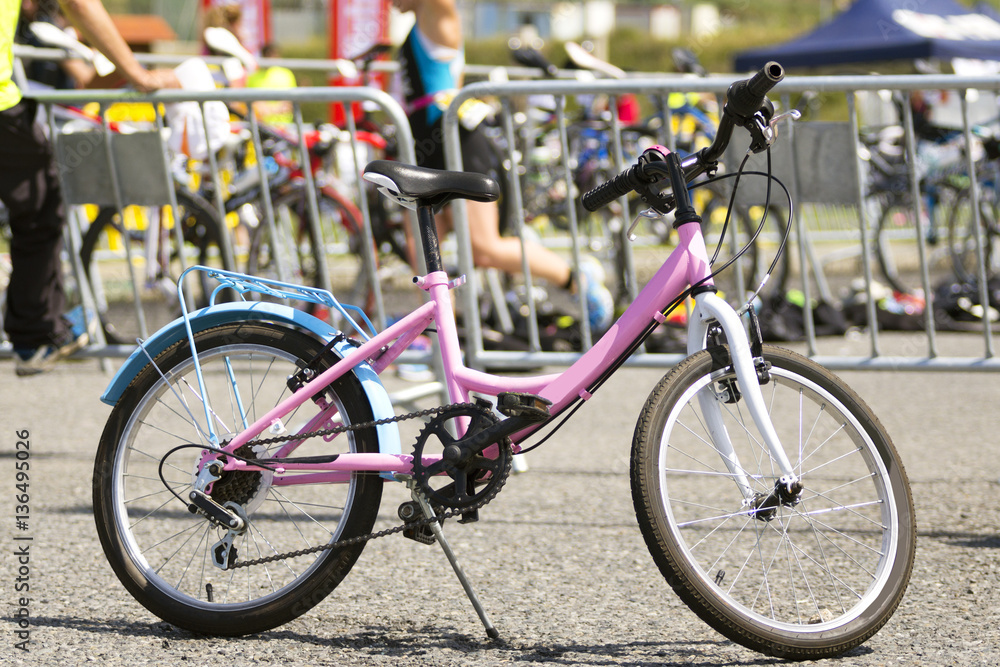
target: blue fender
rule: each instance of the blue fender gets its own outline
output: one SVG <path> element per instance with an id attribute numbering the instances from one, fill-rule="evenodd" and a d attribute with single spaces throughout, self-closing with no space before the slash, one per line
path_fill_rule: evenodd
<path id="1" fill-rule="evenodd" d="M 263 302 L 232 302 L 211 306 L 197 311 L 190 316 L 191 329 L 195 333 L 227 323 L 263 320 L 285 324 L 310 332 L 326 344 L 340 333 L 328 324 L 302 311 L 283 304 Z M 147 354 L 152 358 L 187 336 L 183 318 L 178 318 L 158 331 L 145 341 L 142 348 L 137 348 L 120 368 L 101 397 L 101 401 L 113 406 L 117 403 L 125 389 L 139 372 L 150 362 Z M 370 403 L 375 421 L 395 416 L 389 395 L 378 376 L 366 361 L 352 368 Z M 401 451 L 399 432 L 396 423 L 377 425 L 376 430 L 381 453 L 399 455 Z M 355 348 L 344 339 L 333 346 L 342 357 L 350 354 Z"/>

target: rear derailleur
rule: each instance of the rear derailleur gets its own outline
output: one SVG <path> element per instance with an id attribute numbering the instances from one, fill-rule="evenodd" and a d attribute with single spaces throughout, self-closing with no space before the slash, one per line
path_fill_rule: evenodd
<path id="1" fill-rule="evenodd" d="M 213 565 L 222 570 L 227 570 L 236 560 L 238 555 L 235 543 L 237 538 L 247 532 L 249 524 L 245 506 L 260 488 L 261 474 L 257 472 L 226 473 L 221 460 L 216 459 L 203 465 L 188 494 L 188 510 L 193 514 L 199 514 L 226 533 L 211 549 Z"/>

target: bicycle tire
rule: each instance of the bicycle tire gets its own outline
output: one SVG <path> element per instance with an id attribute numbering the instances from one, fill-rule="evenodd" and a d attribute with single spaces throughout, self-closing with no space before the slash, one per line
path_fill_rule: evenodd
<path id="1" fill-rule="evenodd" d="M 954 205 L 948 219 L 948 247 L 955 276 L 960 283 L 978 284 L 979 272 L 979 265 L 972 204 L 972 191 L 967 187 L 956 195 Z M 997 193 L 995 189 L 980 186 L 979 198 L 981 239 L 987 280 L 995 275 L 995 269 L 993 265 L 996 255 L 994 247 L 1000 239 L 1000 224 L 998 224 L 998 210 Z"/>
<path id="2" fill-rule="evenodd" d="M 324 232 L 339 225 L 348 233 L 348 248 L 357 261 L 357 272 L 344 294 L 346 303 L 360 307 L 371 316 L 377 314 L 375 285 L 380 283 L 379 272 L 387 260 L 394 257 L 409 266 L 405 215 L 401 206 L 380 195 L 374 187 L 366 187 L 361 196 L 366 197 L 371 226 L 372 245 L 369 249 L 365 244 L 363 215 L 360 209 L 343 194 L 329 185 L 320 190 L 321 211 L 325 208 L 328 212 L 321 215 Z M 366 259 L 366 253 L 372 256 L 371 264 Z"/>
<path id="3" fill-rule="evenodd" d="M 901 253 L 893 251 L 893 237 L 897 231 L 915 229 L 912 206 L 906 200 L 893 202 L 884 207 L 878 221 L 875 237 L 875 253 L 882 276 L 893 290 L 902 293 L 911 293 L 911 289 L 918 283 L 914 279 L 906 280 L 900 275 L 908 271 L 913 272 L 919 270 L 919 266 L 913 267 L 906 263 L 901 263 Z"/>
<path id="4" fill-rule="evenodd" d="M 183 234 L 186 244 L 190 244 L 195 250 L 197 262 L 184 261 L 185 268 L 194 263 L 209 265 L 215 262 L 225 269 L 234 270 L 221 251 L 222 225 L 214 208 L 198 196 L 177 190 L 176 198 L 180 220 L 184 223 Z M 94 260 L 98 249 L 111 246 L 107 236 L 113 229 L 123 241 L 133 242 L 141 246 L 133 252 L 133 256 L 144 256 L 143 247 L 145 240 L 144 231 L 125 230 L 117 211 L 111 207 L 101 207 L 81 240 L 80 257 L 88 281 L 94 286 Z M 111 344 L 131 344 L 140 333 L 136 315 L 131 304 L 120 306 L 113 301 L 109 304 L 106 298 L 98 314 L 107 342 Z M 174 229 L 164 230 L 169 247 L 168 265 L 158 267 L 158 278 L 169 292 L 169 309 L 163 324 L 179 314 L 175 291 L 180 272 L 180 264 Z M 214 284 L 204 273 L 199 273 L 198 279 L 187 284 L 194 286 L 193 304 L 198 308 L 206 306 Z M 133 302 L 133 293 L 129 288 L 126 301 Z M 147 292 L 142 296 L 152 298 L 154 294 Z"/>
<path id="5" fill-rule="evenodd" d="M 730 369 L 719 371 L 709 351 L 698 352 L 677 366 L 654 388 L 638 420 L 632 448 L 631 479 L 634 505 L 644 538 L 657 566 L 678 595 L 704 621 L 730 639 L 759 652 L 788 659 L 816 659 L 840 654 L 867 640 L 889 619 L 903 597 L 913 565 L 916 532 L 912 499 L 905 471 L 885 430 L 860 397 L 828 371 L 796 353 L 765 344 L 763 358 L 771 364 L 769 381 L 761 386 L 772 422 L 804 487 L 797 506 L 779 505 L 769 522 L 754 517 L 735 481 L 742 470 L 752 488 L 765 494 L 773 490 L 779 472 L 741 403 L 719 405 L 740 462 L 727 469 L 708 432 L 697 394 L 710 401 L 721 401 L 717 383 L 734 377 Z"/>
<path id="6" fill-rule="evenodd" d="M 275 226 L 282 241 L 276 245 L 270 242 L 270 230 L 263 218 L 253 230 L 248 256 L 247 273 L 276 280 L 280 278 L 274 248 L 280 248 L 287 282 L 319 287 L 318 263 L 326 260 L 327 252 L 315 242 L 312 228 L 308 223 L 308 201 L 305 189 L 301 186 L 274 196 L 272 205 L 275 216 Z M 359 306 L 369 313 L 374 312 L 375 304 L 374 288 L 379 264 L 377 246 L 369 251 L 374 253 L 374 265 L 369 267 L 362 254 L 365 250 L 362 215 L 355 205 L 331 188 L 322 188 L 317 193 L 317 203 L 320 215 L 320 225 L 325 242 L 335 238 L 343 229 L 347 234 L 348 249 L 357 259 L 357 275 L 346 281 L 350 286 L 341 296 L 342 301 Z M 331 275 L 331 280 L 336 286 L 344 282 L 339 276 Z M 396 239 L 389 242 L 392 247 L 391 252 L 396 252 Z M 340 263 L 340 269 L 353 271 Z"/>
<path id="7" fill-rule="evenodd" d="M 186 503 L 173 498 L 158 476 L 159 461 L 176 445 L 190 443 L 205 445 L 203 415 L 195 377 L 185 384 L 185 377 L 193 373 L 193 359 L 186 339 L 162 352 L 134 378 L 113 410 L 101 438 L 95 462 L 93 496 L 97 529 L 106 557 L 125 588 L 148 610 L 169 623 L 202 634 L 236 636 L 272 629 L 299 616 L 318 603 L 341 582 L 361 554 L 364 543 L 226 572 L 217 568 L 211 558 L 212 542 L 222 537 L 206 519 L 187 510 Z M 272 473 L 229 473 L 214 484 L 210 493 L 221 504 L 227 499 L 239 504 L 246 513 L 250 530 L 237 539 L 238 559 L 250 560 L 367 534 L 376 521 L 383 484 L 378 474 L 353 473 L 345 483 L 277 485 Z M 212 417 L 220 429 L 238 430 L 235 386 L 241 390 L 246 419 L 257 419 L 290 393 L 286 377 L 323 350 L 323 344 L 304 332 L 264 323 L 229 323 L 195 335 L 208 394 L 216 409 Z M 371 421 L 373 412 L 357 377 L 349 374 L 331 384 L 321 395 L 339 409 L 338 424 Z M 325 454 L 338 451 L 378 452 L 374 428 L 337 435 L 331 443 L 317 437 L 298 444 L 294 456 Z M 175 493 L 186 499 L 203 449 L 197 447 L 174 452 L 164 466 L 165 476 Z M 283 421 L 302 425 L 319 411 L 309 400 Z M 251 454 L 257 458 L 273 456 L 280 443 Z M 320 372 L 338 359 L 331 352 L 320 364 Z M 181 397 L 169 390 L 167 377 Z"/>

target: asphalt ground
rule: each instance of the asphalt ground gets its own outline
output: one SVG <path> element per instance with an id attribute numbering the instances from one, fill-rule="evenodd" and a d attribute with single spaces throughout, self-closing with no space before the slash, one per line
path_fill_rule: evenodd
<path id="1" fill-rule="evenodd" d="M 691 613 L 669 589 L 649 556 L 634 518 L 627 475 L 631 436 L 640 407 L 663 370 L 626 369 L 617 374 L 553 440 L 528 456 L 529 471 L 513 476 L 476 525 L 446 525 L 450 540 L 501 634 L 500 641 L 489 641 L 440 549 L 393 536 L 370 543 L 347 579 L 330 597 L 301 618 L 271 632 L 238 639 L 209 638 L 174 628 L 151 615 L 126 593 L 103 558 L 92 519 L 91 478 L 94 453 L 110 408 L 97 400 L 109 378 L 94 360 L 63 363 L 49 375 L 16 379 L 11 360 L 0 361 L 0 539 L 3 622 L 0 626 L 0 665 L 146 664 L 470 665 L 531 664 L 582 665 L 754 665 L 778 663 L 723 639 Z M 805 664 L 840 665 L 999 665 L 1000 636 L 1000 377 L 990 373 L 925 373 L 882 371 L 839 374 L 870 404 L 898 446 L 913 487 L 919 531 L 917 560 L 908 592 L 896 614 L 876 636 L 839 659 Z M 28 530 L 17 530 L 16 443 L 25 430 L 31 443 Z M 16 588 L 20 565 L 15 553 L 31 536 L 27 605 Z M 982 338 L 950 333 L 941 337 L 942 354 L 963 354 Z M 396 506 L 406 495 L 394 485 L 385 492 L 379 527 L 394 526 Z M 847 338 L 824 341 L 824 353 L 863 354 L 865 342 Z M 18 614 L 26 607 L 30 642 L 25 652 L 17 648 Z M 914 343 L 906 337 L 883 336 L 884 351 Z"/>

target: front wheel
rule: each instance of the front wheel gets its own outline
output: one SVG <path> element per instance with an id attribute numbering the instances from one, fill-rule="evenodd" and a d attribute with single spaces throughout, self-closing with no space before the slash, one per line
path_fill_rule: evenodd
<path id="1" fill-rule="evenodd" d="M 766 654 L 793 659 L 816 659 L 839 654 L 865 641 L 883 626 L 900 603 L 911 573 L 915 548 L 915 520 L 908 480 L 888 435 L 864 402 L 832 374 L 806 358 L 780 348 L 765 345 L 763 358 L 771 364 L 769 380 L 761 387 L 770 417 L 804 490 L 793 499 L 769 503 L 761 500 L 774 496 L 780 471 L 754 424 L 743 401 L 725 402 L 731 394 L 723 386 L 735 377 L 731 370 L 718 370 L 707 350 L 691 356 L 672 370 L 652 392 L 640 416 L 633 442 L 631 469 L 634 506 L 646 543 L 662 574 L 688 606 L 707 623 L 733 641 Z M 736 454 L 725 461 L 717 447 L 726 431 Z M 719 413 L 713 421 L 702 408 Z"/>
<path id="2" fill-rule="evenodd" d="M 303 614 L 330 593 L 347 574 L 362 551 L 363 543 L 231 570 L 219 569 L 212 560 L 227 532 L 188 510 L 187 499 L 207 453 L 202 395 L 208 397 L 215 431 L 225 437 L 258 419 L 290 394 L 286 379 L 323 351 L 323 343 L 300 331 L 259 323 L 231 323 L 200 332 L 196 339 L 206 393 L 200 391 L 189 343 L 183 339 L 160 354 L 135 377 L 113 410 L 100 442 L 95 464 L 93 500 L 98 533 L 108 561 L 125 587 L 140 603 L 162 619 L 194 632 L 221 635 L 240 635 L 274 628 Z M 369 533 L 376 519 L 383 485 L 379 474 L 322 475 L 308 481 L 276 468 L 264 471 L 226 471 L 205 490 L 217 504 L 232 508 L 244 517 L 248 528 L 233 539 L 235 562 L 264 559 Z M 311 400 L 283 418 L 277 430 L 284 434 L 372 420 L 372 409 L 356 376 L 349 374 L 332 383 L 320 396 L 328 407 L 319 422 L 320 408 Z M 294 457 L 379 451 L 374 428 L 339 434 L 328 443 L 323 437 L 275 444 L 249 443 L 235 452 L 248 460 L 287 456 L 294 450 Z M 338 359 L 329 352 L 319 362 L 319 373 Z"/>

